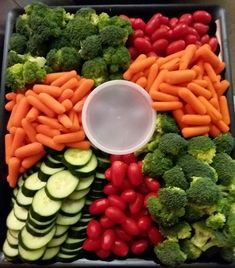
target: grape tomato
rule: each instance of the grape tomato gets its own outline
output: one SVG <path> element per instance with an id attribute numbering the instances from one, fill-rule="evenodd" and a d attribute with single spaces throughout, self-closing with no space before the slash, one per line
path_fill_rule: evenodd
<path id="1" fill-rule="evenodd" d="M 194 12 L 192 16 L 194 21 L 195 22 L 199 22 L 204 24 L 208 24 L 210 23 L 212 18 L 210 14 L 207 11 L 203 10 L 198 10 Z"/>
<path id="2" fill-rule="evenodd" d="M 101 224 L 96 220 L 92 220 L 88 223 L 87 228 L 87 234 L 89 238 L 96 238 L 100 237 L 102 230 Z"/>

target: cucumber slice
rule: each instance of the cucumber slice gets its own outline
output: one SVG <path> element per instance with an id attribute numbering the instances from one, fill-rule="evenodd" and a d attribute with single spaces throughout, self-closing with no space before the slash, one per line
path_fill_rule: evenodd
<path id="1" fill-rule="evenodd" d="M 74 255 L 69 255 L 59 252 L 57 256 L 57 260 L 60 262 L 65 263 L 70 263 L 78 259 L 79 257 L 80 256 L 76 254 Z"/>
<path id="2" fill-rule="evenodd" d="M 25 225 L 25 221 L 21 221 L 17 219 L 14 213 L 14 209 L 13 211 L 12 209 L 8 216 L 6 222 L 6 224 L 8 228 L 16 231 L 20 231 L 24 226 Z"/>
<path id="3" fill-rule="evenodd" d="M 42 260 L 51 260 L 56 257 L 60 250 L 60 247 L 59 246 L 55 247 L 47 248 L 42 258 Z"/>
<path id="4" fill-rule="evenodd" d="M 73 175 L 72 174 L 71 172 L 67 170 L 62 170 L 64 171 L 60 171 L 53 175 L 48 179 L 46 187 L 46 191 L 49 197 L 53 199 L 58 200 L 63 199 L 69 196 L 76 188 L 79 182 L 79 179 Z"/>
<path id="5" fill-rule="evenodd" d="M 55 159 L 50 155 L 48 155 L 46 159 L 44 161 L 45 164 L 49 167 L 55 168 L 59 168 L 64 166 L 62 162 Z"/>
<path id="6" fill-rule="evenodd" d="M 78 239 L 68 237 L 62 247 L 64 249 L 76 249 L 81 247 L 86 239 L 86 237 L 84 238 L 76 238 Z"/>
<path id="7" fill-rule="evenodd" d="M 84 248 L 80 247 L 73 249 L 69 249 L 65 248 L 62 246 L 60 250 L 60 252 L 64 254 L 69 255 L 81 254 L 83 250 L 83 249 Z"/>
<path id="8" fill-rule="evenodd" d="M 68 230 L 70 226 L 60 225 L 57 224 L 56 227 L 55 237 L 54 235 L 55 239 L 56 238 L 61 236 L 65 234 Z"/>
<path id="9" fill-rule="evenodd" d="M 94 172 L 97 167 L 97 159 L 95 155 L 93 154 L 91 158 L 88 163 L 84 166 L 78 169 L 75 169 L 74 172 L 79 176 L 85 177 L 89 176 L 89 175 L 94 173 Z"/>
<path id="10" fill-rule="evenodd" d="M 13 198 L 16 198 L 19 190 L 19 187 L 17 187 L 13 189 L 12 194 Z"/>
<path id="11" fill-rule="evenodd" d="M 39 221 L 33 218 L 30 212 L 29 213 L 28 221 L 27 222 L 31 224 L 34 228 L 39 229 L 39 230 L 44 229 L 48 227 L 54 222 L 56 217 L 54 217 L 51 219 L 47 221 L 43 221 L 41 220 Z"/>
<path id="12" fill-rule="evenodd" d="M 78 222 L 80 219 L 82 215 L 83 214 L 79 213 L 73 216 L 67 216 L 59 214 L 58 215 L 56 221 L 57 224 L 64 225 L 72 225 Z"/>
<path id="13" fill-rule="evenodd" d="M 20 231 L 17 231 L 9 229 L 10 230 L 8 230 L 11 235 L 15 238 L 18 239 L 18 238 Z"/>
<path id="14" fill-rule="evenodd" d="M 39 221 L 42 219 L 44 221 L 51 220 L 59 210 L 62 204 L 62 202 L 53 200 L 48 197 L 45 191 L 45 188 L 40 189 L 35 195 L 33 199 L 32 206 L 32 217 Z"/>
<path id="15" fill-rule="evenodd" d="M 65 241 L 67 237 L 68 233 L 66 233 L 60 237 L 56 238 L 54 238 L 48 243 L 47 247 L 54 247 L 62 245 Z"/>
<path id="16" fill-rule="evenodd" d="M 83 226 L 81 226 L 78 228 L 77 229 L 73 228 L 69 230 L 69 237 L 72 238 L 84 238 L 88 235 L 86 233 L 87 225 Z"/>
<path id="17" fill-rule="evenodd" d="M 89 148 L 88 150 L 83 150 L 75 148 L 70 148 L 66 150 L 64 154 L 64 162 L 66 166 L 71 167 L 80 167 L 85 165 L 88 163 L 92 156 L 92 152 Z"/>
<path id="18" fill-rule="evenodd" d="M 21 221 L 26 221 L 28 216 L 28 210 L 23 207 L 20 206 L 16 203 L 13 208 L 15 216 L 17 216 L 15 217 Z"/>
<path id="19" fill-rule="evenodd" d="M 21 175 L 18 180 L 17 185 L 19 188 L 22 187 L 23 183 L 24 185 L 25 177 L 22 175 Z"/>
<path id="20" fill-rule="evenodd" d="M 46 183 L 41 181 L 38 176 L 38 172 L 31 174 L 25 181 L 22 187 L 22 193 L 27 196 L 29 197 L 33 197 L 36 191 L 37 191 L 44 187 Z"/>
<path id="21" fill-rule="evenodd" d="M 19 244 L 18 238 L 16 238 L 13 236 L 11 234 L 8 229 L 6 236 L 6 238 L 8 242 L 11 247 L 16 248 L 18 247 L 18 242 Z"/>
<path id="22" fill-rule="evenodd" d="M 100 172 L 96 172 L 95 177 L 99 179 L 103 179 L 106 180 L 105 175 L 104 173 Z"/>
<path id="23" fill-rule="evenodd" d="M 10 246 L 7 240 L 6 239 L 3 245 L 3 252 L 6 256 L 10 258 L 14 258 L 18 256 L 18 249 L 14 248 Z"/>
<path id="24" fill-rule="evenodd" d="M 23 188 L 19 188 L 19 190 L 17 194 L 16 201 L 18 205 L 24 207 L 24 208 L 28 208 L 32 203 L 33 197 L 28 197 L 23 194 L 22 189 Z"/>
<path id="25" fill-rule="evenodd" d="M 56 228 L 54 226 L 49 233 L 44 236 L 40 237 L 31 235 L 27 230 L 25 226 L 20 233 L 19 237 L 19 241 L 23 248 L 30 250 L 39 249 L 45 246 L 50 242 L 53 237 L 55 233 Z"/>
<path id="26" fill-rule="evenodd" d="M 98 163 L 98 167 L 104 169 L 106 169 L 110 167 L 110 160 L 107 158 L 99 157 L 98 155 L 97 159 Z"/>
<path id="27" fill-rule="evenodd" d="M 76 191 L 82 190 L 86 189 L 90 187 L 94 180 L 94 176 L 92 174 L 91 176 L 82 178 L 79 179 L 79 183 L 76 189 Z"/>
<path id="28" fill-rule="evenodd" d="M 78 191 L 74 191 L 71 195 L 70 194 L 68 198 L 72 200 L 78 200 L 84 197 L 89 193 L 90 189 L 91 188 L 89 188 L 82 190 Z"/>
<path id="29" fill-rule="evenodd" d="M 81 211 L 85 204 L 85 198 L 83 198 L 76 200 L 72 200 L 68 199 L 64 200 L 61 207 L 61 211 L 62 211 L 67 214 L 75 214 Z"/>
<path id="30" fill-rule="evenodd" d="M 38 174 L 40 180 L 45 181 L 47 181 L 50 176 L 62 170 L 64 170 L 64 167 L 57 168 L 53 168 L 48 166 L 43 162 L 40 167 L 40 170 Z"/>
<path id="31" fill-rule="evenodd" d="M 33 262 L 39 260 L 43 255 L 46 249 L 46 247 L 39 248 L 35 250 L 28 250 L 24 248 L 20 245 L 19 246 L 19 254 L 21 259 L 27 262 Z"/>
<path id="32" fill-rule="evenodd" d="M 33 226 L 29 223 L 26 224 L 26 228 L 28 232 L 34 236 L 36 236 L 40 237 L 44 236 L 50 232 L 53 227 L 54 227 L 55 223 L 53 222 L 52 224 L 47 227 L 43 229 L 38 229 Z"/>
<path id="33" fill-rule="evenodd" d="M 86 218 L 85 219 L 83 215 L 82 219 L 81 219 L 72 227 L 79 227 L 83 226 L 83 227 L 88 225 L 89 221 L 93 219 L 93 218 L 90 214 L 90 216 Z"/>

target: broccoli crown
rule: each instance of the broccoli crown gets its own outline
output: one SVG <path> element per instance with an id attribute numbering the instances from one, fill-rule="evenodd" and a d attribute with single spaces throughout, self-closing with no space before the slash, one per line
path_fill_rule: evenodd
<path id="1" fill-rule="evenodd" d="M 213 141 L 216 147 L 216 152 L 219 153 L 224 153 L 231 154 L 232 150 L 234 149 L 235 143 L 233 136 L 232 137 L 231 133 L 225 133 L 221 134 L 215 138 L 214 139 Z"/>
<path id="2" fill-rule="evenodd" d="M 160 202 L 168 209 L 170 210 L 179 209 L 185 207 L 187 203 L 187 196 L 185 191 L 180 188 L 176 187 L 165 187 L 159 189 L 158 194 Z"/>
<path id="3" fill-rule="evenodd" d="M 192 176 L 201 177 L 207 177 L 211 178 L 214 182 L 216 182 L 218 178 L 218 176 L 214 168 L 213 168 L 209 165 L 199 160 L 188 154 L 187 154 L 180 156 L 177 161 L 177 165 L 178 165 L 182 168 L 185 175 L 188 180 L 190 180 Z"/>
<path id="4" fill-rule="evenodd" d="M 156 149 L 153 153 L 149 153 L 144 157 L 143 164 L 143 173 L 152 177 L 155 178 L 164 174 L 164 172 L 172 168 L 173 167 L 173 163 L 171 159 L 167 157 L 166 156 L 165 154 L 160 151 L 161 150 Z"/>
<path id="5" fill-rule="evenodd" d="M 46 73 L 45 69 L 40 67 L 39 65 L 34 63 L 34 62 L 27 61 L 23 66 L 23 76 L 25 83 L 26 84 L 30 84 L 38 82 L 42 82 L 43 79 L 46 74 Z"/>
<path id="6" fill-rule="evenodd" d="M 232 238 L 233 240 L 233 246 L 235 246 L 235 240 L 234 242 L 235 236 L 235 212 L 231 211 L 227 218 L 227 221 L 225 226 L 225 230 L 224 230 L 228 237 Z"/>
<path id="7" fill-rule="evenodd" d="M 201 255 L 202 251 L 192 243 L 190 239 L 186 239 L 184 240 L 180 243 L 181 249 L 186 255 L 187 256 L 187 260 L 197 260 Z"/>
<path id="8" fill-rule="evenodd" d="M 184 219 L 189 222 L 195 222 L 201 219 L 205 214 L 204 210 L 199 206 L 194 204 L 187 204 L 185 208 L 185 212 Z"/>
<path id="9" fill-rule="evenodd" d="M 183 137 L 178 134 L 174 133 L 165 133 L 160 139 L 158 148 L 163 152 L 170 155 L 176 156 L 180 153 L 185 150 L 187 146 L 187 142 Z"/>
<path id="10" fill-rule="evenodd" d="M 165 185 L 165 186 L 169 187 L 169 186 L 181 188 L 181 189 L 185 190 L 189 188 L 189 184 L 185 177 L 184 173 L 182 169 L 182 168 L 176 165 L 172 168 L 168 170 L 163 174 L 163 178 Z"/>
<path id="11" fill-rule="evenodd" d="M 219 212 L 209 216 L 206 220 L 206 226 L 213 229 L 219 229 L 223 228 L 224 225 L 226 221 L 226 219 L 225 215 Z"/>
<path id="12" fill-rule="evenodd" d="M 8 53 L 8 67 L 13 65 L 17 63 L 23 63 L 24 61 L 24 57 L 16 52 L 12 50 L 11 49 Z"/>
<path id="13" fill-rule="evenodd" d="M 123 79 L 122 74 L 123 73 L 118 72 L 116 73 L 112 73 L 109 75 L 109 79 L 107 80 L 122 80 Z"/>
<path id="14" fill-rule="evenodd" d="M 105 49 L 103 53 L 103 57 L 107 64 L 109 68 L 110 73 L 114 73 L 123 71 L 127 69 L 129 65 L 130 61 L 130 56 L 129 52 L 127 48 L 123 46 L 119 47 L 115 47 L 117 48 L 111 47 L 109 47 Z"/>
<path id="15" fill-rule="evenodd" d="M 95 86 L 97 86 L 107 81 L 108 77 L 108 73 L 107 66 L 103 58 L 98 57 L 87 61 L 83 64 L 81 73 L 85 78 L 89 78 L 94 80 Z"/>
<path id="16" fill-rule="evenodd" d="M 209 137 L 205 136 L 199 136 L 191 138 L 188 142 L 188 153 L 196 158 L 205 162 L 209 164 L 211 163 L 216 153 L 216 147 L 212 140 Z"/>
<path id="17" fill-rule="evenodd" d="M 225 247 L 220 250 L 220 254 L 224 261 L 228 262 L 229 263 L 234 263 L 235 261 L 235 247 Z"/>
<path id="18" fill-rule="evenodd" d="M 170 133 L 179 133 L 179 129 L 176 122 L 172 116 L 168 113 L 158 113 L 156 121 L 156 131 L 161 134 Z"/>
<path id="19" fill-rule="evenodd" d="M 62 48 L 57 50 L 55 49 L 50 50 L 46 57 L 48 66 L 52 68 L 52 70 L 56 72 L 61 71 L 66 71 L 74 69 L 76 70 L 80 68 L 82 63 L 81 58 L 79 53 L 75 48 L 69 47 L 64 47 Z"/>
<path id="20" fill-rule="evenodd" d="M 125 30 L 117 26 L 113 25 L 109 25 L 100 30 L 100 34 L 101 40 L 103 46 L 109 46 L 113 47 L 123 45 L 126 43 L 128 36 Z"/>
<path id="21" fill-rule="evenodd" d="M 148 144 L 147 145 L 147 150 L 151 152 L 152 152 L 156 149 L 158 148 L 159 142 L 162 135 L 156 132 L 155 132 L 152 137 Z"/>
<path id="22" fill-rule="evenodd" d="M 6 73 L 6 85 L 10 87 L 13 91 L 24 88 L 25 84 L 25 82 L 23 76 L 23 64 L 18 63 L 12 66 L 7 68 Z"/>
<path id="23" fill-rule="evenodd" d="M 191 237 L 191 233 L 192 229 L 190 225 L 190 224 L 185 221 L 181 221 L 175 225 L 171 227 L 164 227 L 160 229 L 160 230 L 164 237 L 169 238 L 167 239 L 172 239 L 179 240 L 186 239 Z"/>
<path id="24" fill-rule="evenodd" d="M 213 160 L 212 166 L 216 171 L 218 175 L 219 181 L 222 185 L 229 185 L 233 183 L 235 179 L 235 162 L 228 154 L 224 153 L 217 153 Z"/>
<path id="25" fill-rule="evenodd" d="M 102 50 L 101 39 L 99 35 L 90 35 L 92 36 L 88 36 L 85 40 L 81 41 L 81 48 L 79 52 L 81 56 L 81 58 L 85 60 L 89 60 L 101 55 L 102 54 Z"/>
<path id="26" fill-rule="evenodd" d="M 166 240 L 156 245 L 154 249 L 155 254 L 162 264 L 170 266 L 176 266 L 181 264 L 185 262 L 187 258 L 186 254 L 180 249 L 180 246 L 178 242 L 173 240 Z"/>
<path id="27" fill-rule="evenodd" d="M 53 40 L 50 45 L 50 49 L 59 49 L 65 47 L 72 47 L 72 46 L 70 42 L 64 34 L 62 33 L 63 34 L 59 37 Z"/>
<path id="28" fill-rule="evenodd" d="M 188 190 L 186 190 L 188 200 L 192 203 L 200 205 L 212 205 L 217 203 L 221 196 L 220 191 L 218 187 L 210 178 L 206 177 L 193 177 L 193 179 Z"/>
<path id="29" fill-rule="evenodd" d="M 101 30 L 107 26 L 110 25 L 110 17 L 107 13 L 103 12 L 99 14 L 98 17 L 98 21 L 97 25 L 99 29 L 100 30 Z"/>
<path id="30" fill-rule="evenodd" d="M 23 35 L 27 37 L 29 37 L 29 35 L 30 35 L 32 31 L 29 25 L 29 16 L 27 14 L 23 14 L 23 15 L 18 16 L 16 22 L 16 32 Z"/>
<path id="31" fill-rule="evenodd" d="M 133 33 L 133 29 L 129 20 L 123 18 L 119 16 L 114 16 L 110 18 L 110 25 L 114 25 L 119 27 L 125 30 L 127 36 L 132 34 Z"/>
<path id="32" fill-rule="evenodd" d="M 96 25 L 98 22 L 98 15 L 96 13 L 95 9 L 88 7 L 82 7 L 84 8 L 80 8 L 77 12 L 76 11 L 75 18 L 82 18 L 86 20 L 91 22 L 92 24 Z"/>
<path id="33" fill-rule="evenodd" d="M 27 46 L 27 39 L 24 35 L 17 33 L 13 33 L 11 36 L 9 45 L 10 49 L 11 50 L 12 50 L 20 54 L 24 54 L 26 50 Z"/>

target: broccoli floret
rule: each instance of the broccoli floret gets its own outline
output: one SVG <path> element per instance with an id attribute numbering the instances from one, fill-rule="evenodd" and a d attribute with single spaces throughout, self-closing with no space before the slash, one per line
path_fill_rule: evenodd
<path id="1" fill-rule="evenodd" d="M 110 25 L 110 17 L 107 13 L 103 12 L 99 14 L 98 17 L 98 21 L 97 25 L 99 29 L 100 30 L 101 30 L 105 27 L 109 25 Z"/>
<path id="2" fill-rule="evenodd" d="M 128 49 L 126 47 L 120 46 L 122 47 L 109 47 L 103 51 L 103 57 L 107 64 L 109 68 L 110 73 L 114 73 L 124 71 L 128 68 L 130 61 L 130 55 Z"/>
<path id="3" fill-rule="evenodd" d="M 51 67 L 54 72 L 72 70 L 72 69 L 76 70 L 80 69 L 82 62 L 79 52 L 74 48 L 72 47 L 64 47 L 62 48 L 57 50 L 55 49 L 50 50 L 46 57 L 48 66 Z"/>
<path id="4" fill-rule="evenodd" d="M 170 155 L 175 156 L 176 156 L 186 149 L 187 145 L 187 141 L 181 136 L 179 134 L 173 133 L 166 133 L 168 134 L 164 134 L 160 139 L 158 148 L 163 152 Z"/>
<path id="5" fill-rule="evenodd" d="M 168 113 L 159 113 L 157 114 L 156 125 L 156 131 L 161 134 L 170 133 L 179 133 L 179 129 L 176 122 L 172 116 Z"/>
<path id="6" fill-rule="evenodd" d="M 16 52 L 12 50 L 11 49 L 8 53 L 8 67 L 13 65 L 17 63 L 21 63 L 24 62 L 24 56 L 19 54 Z"/>
<path id="7" fill-rule="evenodd" d="M 29 37 L 32 31 L 29 25 L 29 16 L 27 14 L 23 14 L 23 15 L 18 16 L 16 22 L 16 32 L 27 37 Z"/>
<path id="8" fill-rule="evenodd" d="M 212 179 L 215 183 L 218 179 L 218 176 L 214 168 L 213 168 L 209 165 L 199 160 L 188 154 L 187 154 L 180 156 L 177 161 L 177 165 L 178 165 L 182 168 L 185 175 L 188 180 L 191 180 L 191 177 L 195 176 L 198 177 L 208 177 Z"/>
<path id="9" fill-rule="evenodd" d="M 199 136 L 191 138 L 188 142 L 188 153 L 198 159 L 209 164 L 212 163 L 213 157 L 214 157 L 216 153 L 216 149 L 215 145 L 211 139 L 209 137 L 205 136 Z"/>
<path id="10" fill-rule="evenodd" d="M 187 256 L 187 260 L 192 260 L 190 261 L 196 260 L 201 256 L 202 252 L 202 251 L 191 242 L 191 240 L 187 239 L 185 240 L 184 240 L 180 243 L 181 249 L 186 255 Z"/>
<path id="11" fill-rule="evenodd" d="M 81 73 L 85 78 L 89 78 L 94 80 L 95 86 L 97 86 L 107 81 L 108 77 L 108 73 L 107 66 L 103 58 L 98 57 L 87 61 L 83 64 Z"/>
<path id="12" fill-rule="evenodd" d="M 220 191 L 218 187 L 210 178 L 206 177 L 192 177 L 192 181 L 188 190 L 186 190 L 188 200 L 192 203 L 200 205 L 207 205 L 205 206 L 216 204 L 221 196 L 221 195 Z"/>
<path id="13" fill-rule="evenodd" d="M 85 8 L 81 8 L 76 12 L 75 17 L 76 18 L 82 18 L 90 22 L 95 25 L 97 25 L 97 24 L 99 20 L 99 18 L 97 14 L 96 13 L 95 9 L 88 7 L 83 7 Z"/>
<path id="14" fill-rule="evenodd" d="M 21 64 L 19 63 L 7 68 L 6 73 L 6 85 L 12 89 L 14 91 L 19 89 L 23 89 L 25 85 L 25 82 L 23 76 L 23 64 Z"/>
<path id="15" fill-rule="evenodd" d="M 24 54 L 26 50 L 27 46 L 27 39 L 24 35 L 17 33 L 13 33 L 11 36 L 9 44 L 10 50 L 12 50 L 20 54 Z"/>
<path id="16" fill-rule="evenodd" d="M 181 167 L 180 167 L 176 165 L 172 168 L 168 170 L 163 174 L 163 179 L 166 187 L 171 186 L 178 187 L 184 190 L 185 190 L 189 188 L 189 184 L 185 177 L 184 173 Z"/>
<path id="17" fill-rule="evenodd" d="M 127 35 L 125 30 L 117 26 L 113 25 L 111 25 L 104 27 L 100 32 L 100 34 L 102 45 L 107 47 L 109 46 L 113 47 L 123 45 L 125 44 L 128 38 L 128 35 Z"/>
<path id="18" fill-rule="evenodd" d="M 224 225 L 226 221 L 226 218 L 224 214 L 220 213 L 215 213 L 217 214 L 210 215 L 206 220 L 206 226 L 213 229 L 219 229 L 223 228 Z"/>
<path id="19" fill-rule="evenodd" d="M 187 258 L 186 254 L 182 251 L 178 242 L 174 240 L 166 240 L 156 245 L 154 249 L 155 254 L 162 264 L 170 266 L 174 266 L 173 267 L 181 264 L 185 262 Z"/>
<path id="20" fill-rule="evenodd" d="M 213 160 L 212 166 L 216 171 L 218 175 L 219 181 L 219 183 L 226 186 L 232 184 L 235 180 L 235 162 L 228 154 L 224 153 L 217 153 Z"/>
<path id="21" fill-rule="evenodd" d="M 226 225 L 225 223 L 224 231 L 227 237 L 229 237 L 233 242 L 233 246 L 235 246 L 235 211 L 232 211 L 232 208 L 231 211 L 227 218 Z"/>
<path id="22" fill-rule="evenodd" d="M 158 148 L 159 142 L 162 135 L 156 132 L 153 134 L 153 136 L 149 142 L 148 142 L 147 146 L 147 150 L 151 152 L 152 152 L 156 149 Z"/>
<path id="23" fill-rule="evenodd" d="M 165 172 L 173 167 L 173 163 L 171 159 L 167 157 L 166 156 L 165 154 L 160 151 L 161 150 L 156 149 L 153 153 L 149 153 L 144 157 L 143 164 L 143 173 L 152 177 L 155 178 L 163 175 L 164 173 Z"/>
<path id="24" fill-rule="evenodd" d="M 89 60 L 101 55 L 102 54 L 102 50 L 101 39 L 99 35 L 90 35 L 92 36 L 88 36 L 85 40 L 81 41 L 81 48 L 79 52 L 83 60 Z"/>
<path id="25" fill-rule="evenodd" d="M 187 196 L 185 191 L 180 188 L 176 187 L 163 187 L 165 188 L 160 188 L 158 192 L 159 199 L 162 204 L 170 210 L 179 209 L 185 207 L 187 203 Z"/>
<path id="26" fill-rule="evenodd" d="M 60 37 L 53 40 L 50 45 L 50 49 L 60 49 L 64 47 L 72 47 L 72 46 L 69 40 L 62 34 Z"/>
<path id="27" fill-rule="evenodd" d="M 224 133 L 226 134 L 221 134 L 213 140 L 213 141 L 216 146 L 216 152 L 219 153 L 224 153 L 231 154 L 232 150 L 234 149 L 235 143 L 233 136 L 232 137 L 231 133 Z"/>
<path id="28" fill-rule="evenodd" d="M 191 233 L 192 229 L 190 225 L 186 221 L 182 221 L 171 227 L 161 227 L 160 230 L 164 237 L 168 238 L 169 239 L 174 239 L 179 240 L 186 239 L 191 237 Z"/>
<path id="29" fill-rule="evenodd" d="M 185 212 L 184 219 L 189 222 L 195 222 L 201 219 L 205 214 L 204 210 L 201 207 L 194 204 L 187 204 L 185 208 Z"/>
<path id="30" fill-rule="evenodd" d="M 225 247 L 220 250 L 220 254 L 224 261 L 228 262 L 229 263 L 234 263 L 235 261 L 235 246 L 233 247 Z"/>
<path id="31" fill-rule="evenodd" d="M 133 33 L 133 29 L 129 20 L 121 18 L 120 16 L 114 16 L 110 18 L 110 25 L 114 25 L 120 27 L 126 31 L 127 36 L 132 34 Z"/>
<path id="32" fill-rule="evenodd" d="M 123 79 L 122 75 L 123 77 L 122 73 L 116 72 L 118 73 L 112 73 L 109 75 L 109 79 L 107 80 L 123 80 Z"/>
<path id="33" fill-rule="evenodd" d="M 42 68 L 37 64 L 33 62 L 27 61 L 23 66 L 23 77 L 26 85 L 27 84 L 31 84 L 39 82 L 42 82 L 43 79 L 46 74 L 46 72 L 44 68 Z"/>

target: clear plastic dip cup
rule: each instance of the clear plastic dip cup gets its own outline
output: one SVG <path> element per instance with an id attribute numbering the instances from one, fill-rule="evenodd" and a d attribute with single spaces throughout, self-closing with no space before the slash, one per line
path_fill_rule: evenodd
<path id="1" fill-rule="evenodd" d="M 156 124 L 156 113 L 151 106 L 152 100 L 146 91 L 135 83 L 122 80 L 114 80 L 102 84 L 93 90 L 87 98 L 84 104 L 82 114 L 82 122 L 85 133 L 93 145 L 99 149 L 107 153 L 120 155 L 135 152 L 146 144 L 153 134 Z"/>

